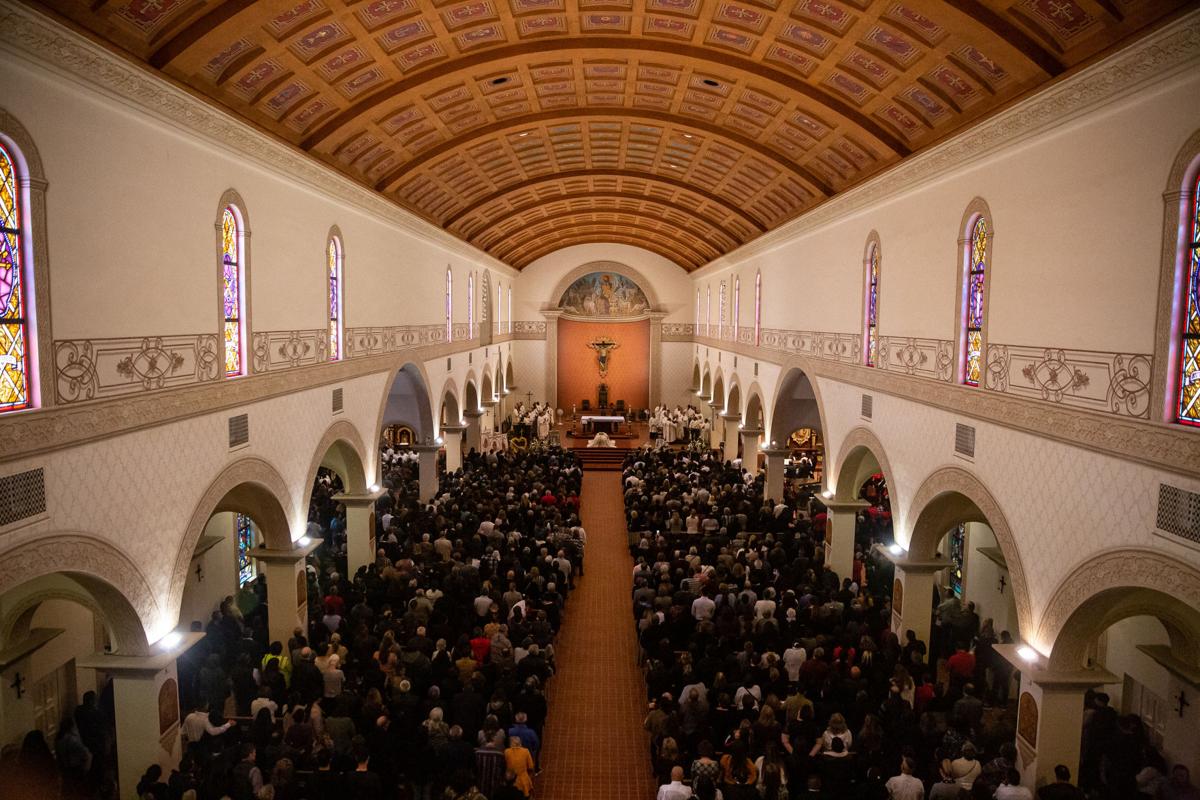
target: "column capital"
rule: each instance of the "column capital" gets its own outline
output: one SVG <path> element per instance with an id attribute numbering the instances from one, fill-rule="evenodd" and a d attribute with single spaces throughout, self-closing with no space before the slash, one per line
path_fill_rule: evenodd
<path id="1" fill-rule="evenodd" d="M 764 448 L 759 451 L 769 458 L 782 458 L 790 455 L 790 450 L 783 448 Z"/>
<path id="2" fill-rule="evenodd" d="M 498 404 L 498 400 L 493 399 L 483 401 L 480 405 L 486 407 L 493 407 Z"/>
<path id="3" fill-rule="evenodd" d="M 728 422 L 731 421 L 741 421 L 741 415 L 737 413 L 725 413 L 720 415 L 722 418 Z"/>
<path id="4" fill-rule="evenodd" d="M 822 497 L 820 501 L 828 510 L 835 511 L 850 511 L 855 513 L 859 510 L 865 509 L 870 507 L 870 503 L 860 500 L 842 501 L 834 499 L 826 499 Z"/>
<path id="5" fill-rule="evenodd" d="M 440 451 L 441 446 L 436 444 L 428 444 L 424 445 L 414 445 L 410 446 L 411 450 L 419 454 L 426 453 L 435 453 Z"/>
<path id="6" fill-rule="evenodd" d="M 463 416 L 469 419 L 477 420 L 485 413 L 481 410 L 470 410 L 463 412 Z"/>
<path id="7" fill-rule="evenodd" d="M 179 658 L 203 639 L 205 634 L 201 632 L 189 632 L 183 634 L 179 643 L 170 649 L 151 644 L 151 649 L 157 651 L 144 655 L 124 655 L 117 653 L 95 653 L 78 660 L 75 666 L 101 670 L 119 677 L 149 678 L 171 665 Z"/>
<path id="8" fill-rule="evenodd" d="M 442 433 L 461 433 L 465 431 L 467 427 L 466 425 L 443 425 L 441 428 Z"/>
<path id="9" fill-rule="evenodd" d="M 295 562 L 304 559 L 318 548 L 324 542 L 314 539 L 303 545 L 297 540 L 293 542 L 293 547 L 289 549 L 253 548 L 248 551 L 250 556 L 258 561 L 282 563 Z"/>
<path id="10" fill-rule="evenodd" d="M 747 436 L 757 437 L 762 435 L 764 433 L 763 429 L 757 428 L 742 428 L 740 431 L 740 435 L 744 437 Z"/>
<path id="11" fill-rule="evenodd" d="M 945 559 L 918 560 L 914 559 L 909 559 L 906 551 L 900 555 L 895 555 L 886 548 L 881 548 L 884 555 L 898 568 L 909 574 L 932 573 L 951 566 L 951 562 Z"/>
<path id="12" fill-rule="evenodd" d="M 334 495 L 332 499 L 343 503 L 347 505 L 365 505 L 372 504 L 378 499 L 386 494 L 386 490 L 382 489 L 373 492 L 359 493 L 341 493 Z"/>

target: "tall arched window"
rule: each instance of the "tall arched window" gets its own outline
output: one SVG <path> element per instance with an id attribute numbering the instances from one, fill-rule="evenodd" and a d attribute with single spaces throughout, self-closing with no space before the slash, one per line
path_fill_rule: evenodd
<path id="1" fill-rule="evenodd" d="M 740 276 L 735 276 L 733 295 L 733 301 L 731 323 L 732 328 L 731 333 L 731 337 L 734 341 L 738 341 L 738 331 L 740 323 Z"/>
<path id="2" fill-rule="evenodd" d="M 327 252 L 328 311 L 329 359 L 334 362 L 342 357 L 343 331 L 343 297 L 343 252 L 340 237 L 333 235 L 328 241 Z"/>
<path id="3" fill-rule="evenodd" d="M 221 231 L 222 239 L 222 296 L 224 315 L 224 337 L 225 371 L 227 377 L 242 375 L 245 368 L 245 346 L 246 335 L 245 314 L 245 250 L 244 217 L 237 205 L 229 204 L 222 211 Z"/>
<path id="4" fill-rule="evenodd" d="M 496 327 L 497 333 L 503 333 L 505 330 L 504 288 L 502 281 L 497 281 L 497 298 Z"/>
<path id="5" fill-rule="evenodd" d="M 468 275 L 467 288 L 467 321 L 468 325 L 467 334 L 469 340 L 475 338 L 475 331 L 474 300 L 475 292 L 474 288 L 475 284 L 475 272 L 471 271 Z"/>
<path id="6" fill-rule="evenodd" d="M 726 301 L 727 289 L 725 280 L 719 283 L 719 307 L 718 330 L 718 338 L 723 338 L 725 329 L 726 319 Z"/>
<path id="7" fill-rule="evenodd" d="M 868 366 L 876 367 L 878 350 L 878 301 L 880 258 L 880 252 L 878 244 L 872 241 L 868 243 L 868 250 L 865 269 L 866 277 L 864 295 L 864 363 Z"/>
<path id="8" fill-rule="evenodd" d="M 761 320 L 762 282 L 761 269 L 756 273 L 755 286 L 754 309 L 754 342 L 755 346 L 759 346 L 761 341 Z"/>
<path id="9" fill-rule="evenodd" d="M 31 407 L 30 379 L 30 360 L 31 334 L 27 309 L 28 298 L 26 288 L 31 271 L 26 268 L 23 254 L 25 230 L 21 184 L 17 174 L 17 162 L 0 141 L 0 413 L 20 410 Z"/>
<path id="10" fill-rule="evenodd" d="M 510 284 L 507 291 L 508 323 L 508 330 L 510 334 L 513 331 L 512 302 L 512 288 Z"/>
<path id="11" fill-rule="evenodd" d="M 1181 299 L 1182 313 L 1179 348 L 1180 354 L 1178 380 L 1177 420 L 1183 424 L 1200 426 L 1200 175 L 1189 186 L 1188 214 L 1189 218 L 1183 240 L 1187 249 Z"/>
<path id="12" fill-rule="evenodd" d="M 711 332 L 711 285 L 706 287 L 705 327 L 705 335 L 708 336 Z"/>
<path id="13" fill-rule="evenodd" d="M 695 314 L 694 319 L 696 331 L 698 334 L 699 332 L 701 321 L 701 291 L 697 286 L 695 298 Z"/>
<path id="14" fill-rule="evenodd" d="M 446 271 L 445 306 L 445 322 L 446 328 L 445 332 L 446 342 L 452 341 L 453 337 L 452 309 L 453 289 L 452 270 L 449 264 Z"/>
<path id="15" fill-rule="evenodd" d="M 986 215 L 979 214 L 971 218 L 965 245 L 965 258 L 962 300 L 962 333 L 960 343 L 962 348 L 961 371 L 961 383 L 971 386 L 978 386 L 982 375 L 985 342 L 986 282 L 989 259 L 990 234 Z"/>

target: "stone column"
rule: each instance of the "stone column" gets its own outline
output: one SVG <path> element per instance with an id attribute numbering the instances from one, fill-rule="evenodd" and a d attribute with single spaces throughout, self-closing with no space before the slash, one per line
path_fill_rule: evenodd
<path id="1" fill-rule="evenodd" d="M 719 415 L 723 422 L 723 435 L 724 447 L 723 460 L 731 461 L 736 459 L 740 437 L 741 414 L 728 414 Z"/>
<path id="2" fill-rule="evenodd" d="M 344 493 L 335 495 L 333 499 L 344 504 L 346 508 L 346 521 L 348 577 L 352 579 L 359 568 L 374 563 L 376 546 L 376 500 L 384 495 L 385 491 L 381 489 L 376 491 L 359 494 Z"/>
<path id="3" fill-rule="evenodd" d="M 481 421 L 483 416 L 483 412 L 478 410 L 470 410 L 463 413 L 466 425 L 465 430 L 465 435 L 462 447 L 464 453 L 468 453 L 472 450 L 477 452 L 482 452 L 482 440 Z"/>
<path id="4" fill-rule="evenodd" d="M 1045 658 L 1031 649 L 1013 645 L 996 645 L 996 653 L 1010 662 L 1020 673 L 1016 745 L 1023 784 L 1032 789 L 1055 782 L 1054 767 L 1059 764 L 1067 765 L 1074 781 L 1078 780 L 1085 693 L 1091 688 L 1120 682 L 1121 678 L 1101 668 L 1083 668 L 1071 671 L 1048 670 Z"/>
<path id="5" fill-rule="evenodd" d="M 204 637 L 202 633 L 188 633 L 173 647 L 153 645 L 151 654 L 138 656 L 100 653 L 79 660 L 75 666 L 103 671 L 113 679 L 114 703 L 118 760 L 118 780 L 119 796 L 128 800 L 138 800 L 136 786 L 145 769 L 152 764 L 158 763 L 167 774 L 179 764 L 182 754 L 180 735 L 182 717 L 178 692 L 177 659 Z"/>
<path id="6" fill-rule="evenodd" d="M 742 444 L 742 466 L 753 475 L 757 475 L 760 471 L 758 463 L 759 441 L 764 431 L 757 428 L 741 428 L 739 434 Z"/>
<path id="7" fill-rule="evenodd" d="M 481 421 L 481 433 L 491 434 L 497 429 L 497 417 L 496 410 L 498 406 L 498 402 L 494 399 L 490 400 L 486 400 L 482 403 L 483 415 Z"/>
<path id="8" fill-rule="evenodd" d="M 428 503 L 436 496 L 439 483 L 438 466 L 438 455 L 441 449 L 438 445 L 416 445 L 412 449 L 418 453 L 419 463 L 419 502 Z"/>
<path id="9" fill-rule="evenodd" d="M 649 366 L 648 399 L 649 408 L 653 409 L 661 402 L 662 392 L 662 322 L 667 313 L 662 311 L 651 311 L 650 316 L 650 331 L 649 354 L 650 362 Z"/>
<path id="10" fill-rule="evenodd" d="M 544 389 L 546 402 L 553 408 L 558 408 L 557 391 L 557 344 L 558 320 L 563 315 L 559 309 L 541 311 L 546 323 Z"/>
<path id="11" fill-rule="evenodd" d="M 320 545 L 320 541 L 306 541 L 304 537 L 287 550 L 276 550 L 265 548 L 254 548 L 250 554 L 259 562 L 259 572 L 266 578 L 268 594 L 268 618 L 269 640 L 286 643 L 297 627 L 307 632 L 308 617 L 307 608 L 307 578 L 305 570 L 305 558 Z"/>
<path id="12" fill-rule="evenodd" d="M 766 448 L 762 450 L 766 458 L 766 464 L 765 499 L 770 499 L 778 502 L 783 499 L 785 483 L 784 459 L 790 455 L 790 450 L 779 448 Z"/>
<path id="13" fill-rule="evenodd" d="M 714 398 L 709 400 L 710 419 L 709 440 L 708 445 L 710 450 L 718 450 L 721 446 L 724 435 L 724 428 L 722 420 L 722 413 L 717 403 L 723 402 L 720 399 Z"/>
<path id="14" fill-rule="evenodd" d="M 870 506 L 864 501 L 842 501 L 821 499 L 827 510 L 826 537 L 826 564 L 841 578 L 852 577 L 857 512 Z"/>
<path id="15" fill-rule="evenodd" d="M 463 433 L 467 427 L 463 425 L 442 425 L 441 434 L 446 455 L 446 467 L 447 473 L 452 474 L 462 468 L 463 459 Z"/>
<path id="16" fill-rule="evenodd" d="M 894 556 L 889 553 L 889 557 L 896 566 L 893 588 L 892 630 L 897 634 L 901 642 L 905 642 L 905 630 L 914 630 L 918 639 L 930 646 L 930 639 L 932 623 L 932 600 L 936 573 L 950 565 L 946 560 L 917 561 L 909 560 L 906 555 Z"/>

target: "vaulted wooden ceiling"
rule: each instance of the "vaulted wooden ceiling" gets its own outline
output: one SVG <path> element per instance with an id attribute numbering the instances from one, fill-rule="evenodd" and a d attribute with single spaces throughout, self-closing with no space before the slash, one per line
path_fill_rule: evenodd
<path id="1" fill-rule="evenodd" d="M 649 248 L 690 271 L 787 221 L 837 193 L 1145 31 L 1188 4 L 1186 0 L 478 0 L 40 0 L 32 4 L 48 9 L 517 268 L 557 248 L 581 242 L 624 242 Z"/>

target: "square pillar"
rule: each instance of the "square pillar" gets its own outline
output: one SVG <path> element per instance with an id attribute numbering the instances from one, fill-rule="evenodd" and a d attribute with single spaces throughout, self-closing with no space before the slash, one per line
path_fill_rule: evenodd
<path id="1" fill-rule="evenodd" d="M 757 475 L 760 471 L 758 462 L 759 442 L 764 431 L 754 428 L 744 428 L 739 431 L 742 447 L 742 466 L 753 475 Z"/>
<path id="2" fill-rule="evenodd" d="M 741 418 L 739 414 L 724 414 L 720 416 L 723 421 L 723 437 L 724 445 L 723 460 L 732 461 L 736 459 L 740 437 Z"/>
<path id="3" fill-rule="evenodd" d="M 101 653 L 78 660 L 76 667 L 103 671 L 113 679 L 119 796 L 128 800 L 138 800 L 137 783 L 148 766 L 157 762 L 167 774 L 179 765 L 182 756 L 181 717 L 176 660 L 204 637 L 202 633 L 187 633 L 171 648 L 156 643 L 149 655 L 125 655 Z"/>
<path id="4" fill-rule="evenodd" d="M 306 541 L 307 537 L 302 537 L 288 550 L 277 550 L 258 548 L 251 550 L 251 554 L 259 563 L 259 570 L 267 582 L 268 602 L 268 625 L 270 642 L 279 641 L 286 645 L 295 628 L 308 629 L 307 580 L 304 559 L 322 543 L 314 541 Z"/>
<path id="5" fill-rule="evenodd" d="M 870 505 L 864 501 L 842 501 L 821 499 L 827 510 L 826 535 L 826 563 L 841 579 L 852 577 L 854 556 L 857 513 Z"/>
<path id="6" fill-rule="evenodd" d="M 367 566 L 375 561 L 376 523 L 375 502 L 386 493 L 382 490 L 361 494 L 344 493 L 336 495 L 332 498 L 346 506 L 348 578 L 352 578 L 360 567 Z"/>
<path id="7" fill-rule="evenodd" d="M 482 404 L 483 415 L 481 421 L 481 429 L 482 433 L 489 434 L 493 433 L 497 428 L 497 413 L 498 401 L 493 399 L 489 400 L 485 400 Z"/>
<path id="8" fill-rule="evenodd" d="M 464 412 L 464 418 L 466 423 L 464 441 L 462 447 L 464 452 L 468 453 L 472 450 L 478 453 L 482 453 L 482 426 L 481 421 L 484 412 L 477 410 L 471 410 Z"/>
<path id="9" fill-rule="evenodd" d="M 422 503 L 429 503 L 436 496 L 438 488 L 438 480 L 437 459 L 441 448 L 436 445 L 417 445 L 412 448 L 418 454 L 419 462 L 419 493 L 418 500 Z"/>
<path id="10" fill-rule="evenodd" d="M 1007 660 L 1020 674 L 1016 744 L 1018 752 L 1018 767 L 1022 774 L 1022 784 L 1034 790 L 1055 781 L 1054 769 L 1057 764 L 1067 765 L 1074 781 L 1078 782 L 1085 695 L 1090 688 L 1120 682 L 1120 678 L 1104 669 L 1096 667 L 1067 671 L 1049 669 L 1046 658 L 1030 648 L 1011 644 L 994 646 L 995 654 Z"/>
<path id="11" fill-rule="evenodd" d="M 463 460 L 463 436 L 466 426 L 458 425 L 444 425 L 441 429 L 443 444 L 446 455 L 446 472 L 452 474 L 462 468 Z"/>
<path id="12" fill-rule="evenodd" d="M 932 602 L 936 573 L 948 566 L 950 562 L 943 560 L 921 561 L 909 560 L 906 556 L 894 557 L 888 554 L 896 567 L 893 585 L 892 616 L 892 629 L 903 643 L 906 630 L 913 630 L 919 640 L 930 646 L 933 610 Z"/>
<path id="13" fill-rule="evenodd" d="M 764 486 L 764 498 L 779 501 L 783 499 L 785 490 L 785 471 L 784 460 L 789 454 L 788 449 L 774 448 L 766 448 L 761 450 L 766 458 L 766 480 Z"/>

